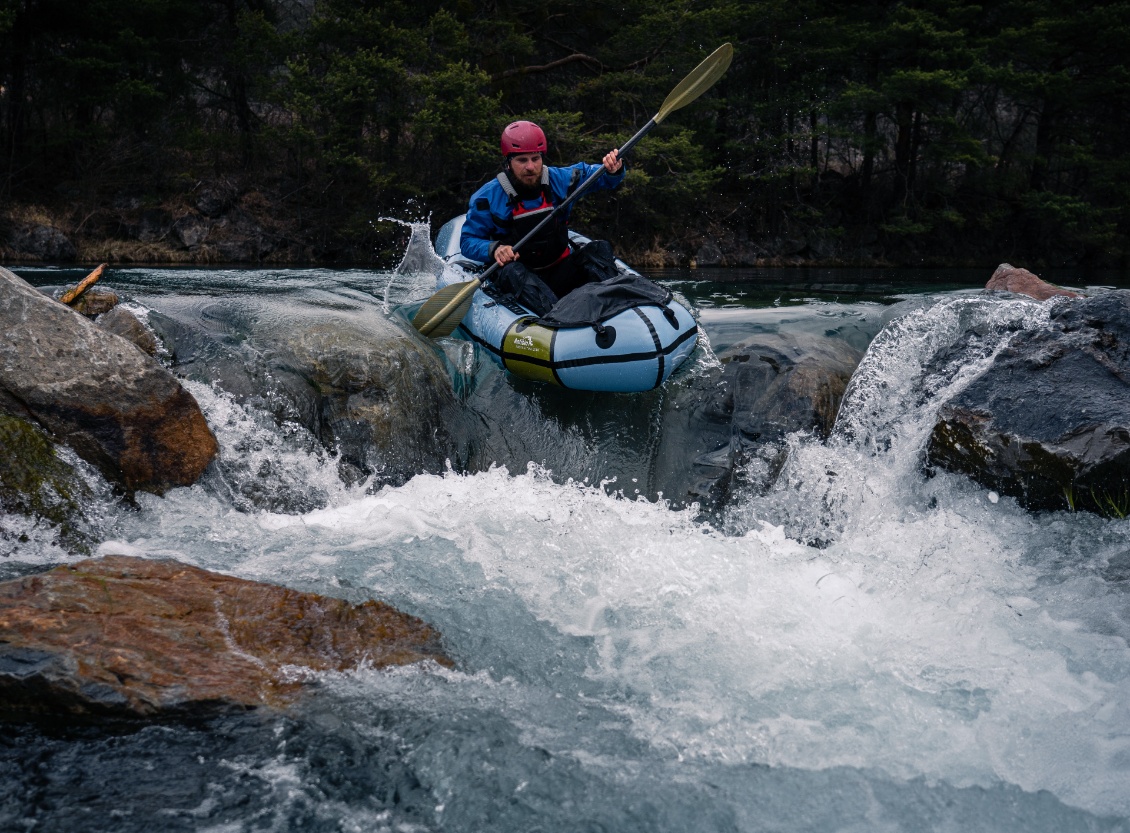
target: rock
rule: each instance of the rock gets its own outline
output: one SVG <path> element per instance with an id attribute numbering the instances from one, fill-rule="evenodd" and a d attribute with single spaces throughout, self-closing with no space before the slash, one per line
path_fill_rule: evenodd
<path id="1" fill-rule="evenodd" d="M 446 459 L 452 456 L 452 424 L 457 421 L 457 405 L 448 374 L 433 349 L 378 315 L 361 320 L 312 323 L 290 329 L 268 359 L 275 375 L 295 374 L 317 393 L 315 418 L 311 427 L 327 448 L 340 450 L 342 460 L 364 473 L 379 472 L 383 482 L 401 482 L 422 471 L 442 471 Z"/>
<path id="2" fill-rule="evenodd" d="M 155 356 L 159 348 L 154 334 L 133 314 L 119 305 L 108 311 L 98 316 L 95 323 L 103 329 L 125 339 L 150 356 Z"/>
<path id="3" fill-rule="evenodd" d="M 140 221 L 136 229 L 136 236 L 140 241 L 149 243 L 162 241 L 169 235 L 173 220 L 172 215 L 166 209 L 155 208 L 145 210 L 141 215 Z"/>
<path id="4" fill-rule="evenodd" d="M 1024 294 L 1040 301 L 1059 296 L 1070 297 L 1082 297 L 1079 293 L 1057 287 L 1042 280 L 1032 273 L 1025 269 L 1014 267 L 1007 263 L 1002 263 L 996 269 L 986 285 L 986 289 L 1007 291 L 1019 294 Z"/>
<path id="5" fill-rule="evenodd" d="M 85 316 L 91 317 L 98 316 L 111 310 L 119 303 L 119 298 L 116 293 L 106 290 L 89 290 L 71 304 L 71 308 Z"/>
<path id="6" fill-rule="evenodd" d="M 431 660 L 451 666 L 439 647 L 438 634 L 421 621 L 374 600 L 359 604 L 218 574 L 172 561 L 114 555 L 80 562 L 0 584 L 0 710 L 12 716 L 59 713 L 139 717 L 287 705 L 312 687 L 293 668 L 345 671 L 363 664 L 380 667 Z"/>
<path id="7" fill-rule="evenodd" d="M 170 373 L 127 341 L 103 330 L 70 308 L 51 300 L 6 269 L 0 268 L 0 411 L 34 421 L 125 489 L 162 493 L 169 487 L 194 484 L 219 448 L 197 404 Z"/>
<path id="8" fill-rule="evenodd" d="M 219 218 L 234 204 L 238 197 L 238 193 L 235 186 L 225 181 L 204 183 L 194 194 L 194 201 L 196 209 L 204 216 L 213 219 Z"/>
<path id="9" fill-rule="evenodd" d="M 808 247 L 808 242 L 803 234 L 798 234 L 794 236 L 785 236 L 778 240 L 775 247 L 778 254 L 786 256 L 793 255 L 798 255 L 806 251 Z"/>
<path id="10" fill-rule="evenodd" d="M 1055 309 L 1045 330 L 1020 333 L 981 376 L 942 407 L 928 446 L 929 462 L 945 469 L 966 474 L 988 488 L 1013 496 L 1029 509 L 1083 509 L 1122 516 L 1130 506 L 1130 292 L 1119 291 L 1081 299 Z"/>
<path id="11" fill-rule="evenodd" d="M 0 507 L 4 512 L 41 519 L 54 528 L 57 544 L 67 551 L 88 553 L 93 543 L 84 510 L 94 496 L 74 467 L 59 458 L 53 444 L 43 431 L 31 423 L 6 414 L 0 413 L 0 499 Z M 0 528 L 0 539 L 10 537 Z"/>
<path id="12" fill-rule="evenodd" d="M 720 247 L 714 242 L 708 240 L 700 247 L 695 256 L 694 260 L 696 267 L 711 267 L 723 265 L 724 256 Z"/>
<path id="13" fill-rule="evenodd" d="M 673 390 L 664 407 L 662 440 L 657 455 L 657 487 L 676 502 L 695 499 L 706 508 L 720 506 L 738 483 L 761 492 L 772 485 L 784 460 L 783 438 L 794 431 L 813 431 L 826 438 L 835 421 L 844 390 L 863 354 L 841 339 L 802 338 L 777 334 L 763 334 L 734 345 L 718 356 L 725 363 L 721 371 L 703 375 L 685 387 Z"/>
<path id="14" fill-rule="evenodd" d="M 29 257 L 48 262 L 60 262 L 73 261 L 77 256 L 76 248 L 63 232 L 53 226 L 32 223 L 30 224 L 18 224 L 9 233 L 9 244 L 15 257 Z"/>
<path id="15" fill-rule="evenodd" d="M 815 258 L 827 260 L 834 258 L 839 254 L 840 241 L 835 234 L 827 230 L 811 231 L 806 237 L 808 249 Z"/>
<path id="16" fill-rule="evenodd" d="M 171 228 L 171 234 L 174 240 L 186 249 L 196 249 L 207 239 L 212 227 L 212 223 L 199 215 L 190 213 L 182 216 L 175 221 Z"/>
<path id="17" fill-rule="evenodd" d="M 251 215 L 239 208 L 235 208 L 213 226 L 208 245 L 213 248 L 221 261 L 236 263 L 259 262 L 275 249 L 275 242 L 254 219 Z"/>
<path id="18" fill-rule="evenodd" d="M 197 306 L 178 316 L 151 312 L 147 318 L 173 357 L 175 370 L 189 378 L 215 384 L 240 402 L 271 413 L 277 421 L 301 424 L 328 450 L 340 452 L 343 474 L 349 479 L 376 473 L 381 483 L 401 483 L 421 471 L 441 471 L 448 458 L 457 459 L 462 445 L 462 410 L 445 367 L 434 346 L 386 318 L 369 303 L 351 307 L 339 296 L 331 307 L 300 300 L 279 301 L 243 297 L 238 304 L 228 302 Z M 226 479 L 239 483 L 255 506 L 268 506 L 277 498 L 278 489 L 262 490 L 252 473 L 229 470 L 237 461 L 219 461 Z M 247 320 L 258 322 L 252 332 L 245 329 Z"/>

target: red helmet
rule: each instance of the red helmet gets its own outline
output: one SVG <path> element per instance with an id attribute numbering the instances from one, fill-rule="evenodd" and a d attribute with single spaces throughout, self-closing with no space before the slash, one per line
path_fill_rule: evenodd
<path id="1" fill-rule="evenodd" d="M 502 154 L 507 157 L 513 154 L 528 153 L 545 153 L 547 149 L 547 141 L 544 133 L 538 125 L 529 121 L 516 121 L 507 126 L 502 132 L 500 144 Z"/>

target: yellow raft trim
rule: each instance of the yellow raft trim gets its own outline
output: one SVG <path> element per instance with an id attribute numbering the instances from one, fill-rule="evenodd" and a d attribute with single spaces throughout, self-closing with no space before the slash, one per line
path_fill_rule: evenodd
<path id="1" fill-rule="evenodd" d="M 533 318 L 519 318 L 512 323 L 503 338 L 501 353 L 502 363 L 507 370 L 517 376 L 528 379 L 562 386 L 553 368 L 553 347 L 556 330 L 537 324 Z"/>

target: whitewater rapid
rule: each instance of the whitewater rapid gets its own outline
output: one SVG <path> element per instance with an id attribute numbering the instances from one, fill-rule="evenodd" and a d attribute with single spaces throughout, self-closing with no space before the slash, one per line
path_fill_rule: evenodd
<path id="1" fill-rule="evenodd" d="M 290 829 L 304 812 L 330 829 L 889 830 L 1126 830 L 1130 816 L 1130 521 L 1065 512 L 1034 514 L 962 477 L 925 470 L 922 454 L 934 410 L 1019 330 L 1039 325 L 1046 309 L 959 293 L 920 300 L 876 337 L 856 374 L 831 440 L 793 434 L 781 481 L 766 494 L 738 494 L 718 522 L 635 495 L 630 479 L 568 480 L 532 461 L 525 469 L 421 474 L 398 486 L 342 483 L 334 459 L 294 425 L 282 425 L 207 384 L 187 382 L 218 436 L 225 465 L 194 487 L 138 497 L 138 507 L 113 515 L 97 552 L 175 558 L 198 566 L 358 601 L 380 598 L 437 626 L 457 669 L 432 666 L 319 675 L 322 693 L 303 719 L 321 739 L 354 751 L 351 767 L 336 768 L 280 722 L 261 748 L 198 754 L 214 800 L 184 817 L 204 818 L 253 787 L 264 795 L 258 816 L 211 829 Z M 310 512 L 249 511 L 238 501 L 242 479 L 259 473 L 278 489 L 309 495 Z M 31 568 L 75 558 L 35 540 L 9 556 Z M 375 771 L 398 773 L 397 800 L 359 785 Z M 587 447 L 579 427 L 560 426 L 561 442 Z"/>

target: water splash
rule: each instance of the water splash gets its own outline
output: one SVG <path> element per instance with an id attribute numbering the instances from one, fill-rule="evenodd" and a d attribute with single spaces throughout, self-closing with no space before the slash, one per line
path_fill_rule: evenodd
<path id="1" fill-rule="evenodd" d="M 771 492 L 734 504 L 727 513 L 726 529 L 738 535 L 767 518 L 785 527 L 793 538 L 825 546 L 861 524 L 873 524 L 895 512 L 926 509 L 936 498 L 932 484 L 921 475 L 926 447 L 941 406 L 975 380 L 1018 332 L 1043 326 L 1049 317 L 1049 305 L 1023 300 L 959 296 L 915 305 L 889 323 L 870 344 L 845 393 L 833 431 L 826 443 L 804 432 L 787 437 L 787 460 Z"/>
<path id="2" fill-rule="evenodd" d="M 411 222 L 383 216 L 379 221 L 395 223 L 409 229 L 410 235 L 404 256 L 396 268 L 390 273 L 382 295 L 385 313 L 390 312 L 393 307 L 423 301 L 435 291 L 437 279 L 443 274 L 446 264 L 435 252 L 430 239 L 430 220 Z"/>

